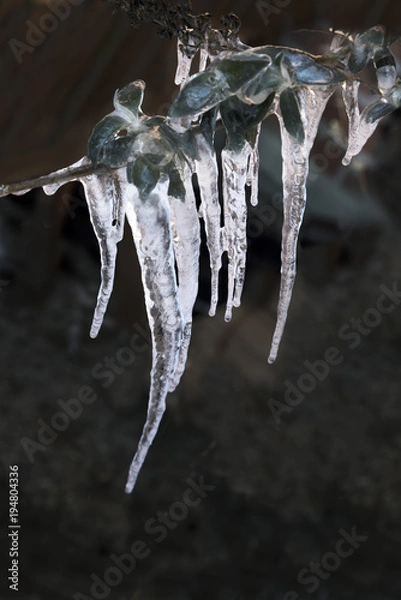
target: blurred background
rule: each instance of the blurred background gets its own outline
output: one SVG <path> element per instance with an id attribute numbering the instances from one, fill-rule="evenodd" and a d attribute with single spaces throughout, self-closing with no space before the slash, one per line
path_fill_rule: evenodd
<path id="1" fill-rule="evenodd" d="M 340 166 L 346 143 L 347 121 L 338 95 L 329 102 L 312 155 L 308 204 L 299 247 L 299 273 L 278 361 L 271 367 L 266 361 L 275 321 L 280 269 L 281 187 L 280 144 L 277 124 L 270 118 L 261 137 L 260 205 L 249 212 L 249 253 L 243 304 L 229 324 L 224 322 L 225 272 L 221 275 L 221 305 L 215 318 L 208 318 L 209 276 L 207 253 L 202 252 L 200 289 L 187 368 L 179 389 L 168 397 L 168 409 L 132 496 L 124 495 L 125 477 L 144 422 L 149 384 L 150 349 L 137 261 L 129 234 L 120 244 L 114 293 L 98 340 L 89 339 L 89 329 L 99 281 L 99 256 L 80 185 L 68 184 L 51 198 L 36 190 L 24 196 L 0 200 L 0 312 L 1 492 L 0 499 L 1 599 L 16 597 L 9 587 L 8 486 L 9 465 L 19 466 L 19 597 L 28 600 L 96 599 L 125 600 L 293 600 L 312 597 L 317 600 L 395 600 L 401 597 L 401 404 L 400 381 L 401 337 L 401 242 L 400 111 L 384 120 L 360 156 L 347 168 Z M 74 162 L 86 153 L 86 142 L 95 123 L 111 110 L 114 90 L 139 77 L 147 82 L 144 112 L 165 114 L 177 91 L 173 83 L 176 60 L 175 41 L 158 38 L 153 25 L 131 28 L 125 14 L 100 0 L 1 0 L 0 7 L 0 183 L 7 183 L 46 173 Z M 219 16 L 233 11 L 242 19 L 241 40 L 249 45 L 284 44 L 320 53 L 330 44 L 329 27 L 357 33 L 381 23 L 395 39 L 400 32 L 401 4 L 387 0 L 298 2 L 294 0 L 194 2 L 193 12 L 211 11 L 217 27 Z M 361 103 L 373 101 L 369 86 L 361 88 Z M 392 49 L 401 59 L 399 42 Z"/>

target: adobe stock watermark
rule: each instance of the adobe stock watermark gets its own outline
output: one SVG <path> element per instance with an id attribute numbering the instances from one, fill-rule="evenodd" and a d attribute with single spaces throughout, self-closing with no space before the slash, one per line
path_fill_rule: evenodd
<path id="1" fill-rule="evenodd" d="M 67 430 L 71 424 L 81 416 L 86 406 L 93 404 L 99 398 L 92 386 L 82 385 L 78 390 L 76 396 L 65 401 L 61 399 L 57 400 L 58 410 L 46 421 L 40 417 L 37 421 L 38 428 L 35 439 L 25 437 L 21 438 L 20 442 L 29 460 L 33 464 L 37 451 L 43 452 L 53 444 L 58 438 L 59 434 Z M 136 324 L 133 328 L 136 330 L 130 338 L 129 345 L 119 348 L 114 356 L 107 356 L 93 366 L 91 373 L 93 379 L 101 382 L 102 387 L 107 388 L 111 386 L 117 377 L 126 371 L 135 361 L 138 355 L 149 349 L 149 343 L 147 333 L 140 325 Z"/>
<path id="2" fill-rule="evenodd" d="M 128 551 L 118 555 L 110 554 L 110 564 L 101 575 L 94 572 L 90 574 L 91 582 L 88 594 L 77 592 L 73 594 L 73 600 L 105 600 L 109 595 L 112 589 L 121 584 L 125 576 L 130 575 L 135 569 L 139 561 L 147 559 L 152 554 L 151 542 L 158 544 L 162 543 L 167 537 L 170 531 L 175 530 L 189 515 L 191 508 L 199 506 L 217 486 L 206 484 L 202 475 L 196 481 L 194 476 L 186 480 L 187 486 L 180 500 L 173 502 L 166 511 L 158 511 L 156 515 L 145 522 L 144 533 L 147 537 L 147 542 L 143 539 L 138 539 L 133 542 Z"/>
<path id="3" fill-rule="evenodd" d="M 294 409 L 302 403 L 306 395 L 312 393 L 319 383 L 323 382 L 328 376 L 332 368 L 341 364 L 344 360 L 345 356 L 338 347 L 333 345 L 326 350 L 321 358 L 311 362 L 306 359 L 303 363 L 306 369 L 300 376 L 295 383 L 288 379 L 284 380 L 284 393 L 282 402 L 271 397 L 267 403 L 276 424 L 280 425 L 282 421 L 282 415 L 291 413 Z M 383 315 L 392 313 L 401 302 L 401 291 L 398 287 L 398 282 L 394 282 L 391 288 L 383 284 L 379 287 L 382 293 L 377 299 L 375 307 L 367 308 L 360 318 L 352 318 L 339 328 L 337 335 L 338 339 L 347 343 L 348 350 L 354 350 L 360 345 L 363 338 L 367 336 L 383 322 Z"/>
<path id="4" fill-rule="evenodd" d="M 22 64 L 25 53 L 33 53 L 35 49 L 44 43 L 48 35 L 54 32 L 58 27 L 60 22 L 65 21 L 70 15 L 73 7 L 81 5 L 86 0 L 50 0 L 45 4 L 49 10 L 42 15 L 36 24 L 32 20 L 28 20 L 24 23 L 26 27 L 25 42 L 14 38 L 7 42 L 18 64 Z"/>
<path id="5" fill-rule="evenodd" d="M 325 553 L 319 562 L 311 561 L 308 566 L 300 570 L 297 576 L 298 583 L 304 586 L 307 586 L 305 591 L 310 594 L 316 592 L 320 586 L 321 582 L 329 579 L 333 572 L 337 571 L 340 567 L 343 560 L 352 556 L 359 547 L 370 538 L 366 535 L 361 535 L 356 531 L 356 527 L 353 526 L 350 533 L 343 529 L 338 530 L 341 537 L 336 542 L 334 551 L 330 551 Z M 282 600 L 301 600 L 301 596 L 296 592 L 292 590 L 284 594 Z"/>
<path id="6" fill-rule="evenodd" d="M 261 17 L 265 26 L 268 26 L 270 22 L 270 16 L 280 14 L 284 8 L 288 7 L 292 0 L 270 0 L 270 2 L 263 0 L 257 0 L 255 4 L 256 9 Z"/>

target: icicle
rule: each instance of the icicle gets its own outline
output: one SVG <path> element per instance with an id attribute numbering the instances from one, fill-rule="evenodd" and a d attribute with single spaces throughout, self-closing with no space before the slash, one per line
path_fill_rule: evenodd
<path id="1" fill-rule="evenodd" d="M 395 103 L 384 97 L 364 109 L 360 115 L 358 100 L 358 94 L 359 82 L 345 83 L 342 86 L 343 97 L 349 122 L 348 141 L 348 145 L 346 153 L 342 161 L 342 165 L 346 166 L 350 164 L 352 158 L 358 154 L 372 135 L 376 129 L 380 119 L 394 111 L 397 107 Z"/>
<path id="2" fill-rule="evenodd" d="M 118 177 L 115 172 L 110 174 L 85 177 L 80 180 L 84 188 L 89 210 L 92 225 L 99 244 L 101 263 L 101 282 L 89 336 L 94 339 L 99 333 L 113 288 L 117 250 L 117 243 L 122 240 L 124 229 L 125 212 L 123 202 L 123 198 Z"/>
<path id="3" fill-rule="evenodd" d="M 343 99 L 348 119 L 348 148 L 345 156 L 342 161 L 343 166 L 349 165 L 351 158 L 349 155 L 349 149 L 355 146 L 355 144 L 359 136 L 359 131 L 360 115 L 358 99 L 358 95 L 360 83 L 359 81 L 344 81 L 341 87 Z"/>
<path id="4" fill-rule="evenodd" d="M 199 155 L 199 159 L 195 161 L 195 168 L 200 191 L 201 200 L 200 215 L 204 220 L 207 245 L 209 251 L 211 275 L 211 299 L 209 315 L 214 316 L 216 312 L 218 296 L 219 273 L 222 263 L 221 258 L 222 254 L 221 225 L 221 209 L 219 200 L 218 183 L 218 168 L 215 153 L 202 134 L 198 134 L 197 141 Z"/>
<path id="5" fill-rule="evenodd" d="M 168 178 L 161 179 L 145 201 L 141 200 L 135 187 L 126 182 L 125 170 L 120 170 L 120 181 L 126 200 L 126 214 L 132 233 L 140 264 L 145 295 L 145 302 L 152 339 L 152 359 L 151 380 L 147 418 L 136 452 L 130 467 L 126 488 L 127 494 L 133 490 L 139 472 L 156 433 L 165 410 L 166 398 L 176 367 L 182 340 L 184 325 L 180 309 L 174 264 L 173 248 L 170 225 L 171 217 L 167 198 L 168 188 Z"/>
<path id="6" fill-rule="evenodd" d="M 358 96 L 359 82 L 344 82 L 342 85 L 342 91 L 347 114 L 349 121 L 348 148 L 342 162 L 345 166 L 349 164 L 353 156 L 357 155 L 374 132 L 381 118 L 389 114 L 395 110 L 398 104 L 395 91 L 396 83 L 396 75 L 395 60 L 388 48 L 382 48 L 374 53 L 374 62 L 380 92 L 389 96 L 388 98 L 383 96 L 380 100 L 369 106 L 360 114 L 358 100 Z M 382 28 L 377 28 L 380 34 Z"/>
<path id="7" fill-rule="evenodd" d="M 259 183 L 258 179 L 259 173 L 259 154 L 258 147 L 261 129 L 262 124 L 260 123 L 257 127 L 255 131 L 254 138 L 251 143 L 246 181 L 246 185 L 250 187 L 251 191 L 250 202 L 252 206 L 257 206 L 258 202 L 258 195 Z"/>
<path id="8" fill-rule="evenodd" d="M 123 238 L 124 224 L 124 211 L 123 198 L 119 183 L 119 178 L 114 171 L 74 178 L 82 183 L 85 193 L 92 225 L 99 244 L 101 263 L 101 281 L 89 336 L 94 339 L 99 333 L 113 288 L 117 250 L 117 243 Z M 56 172 L 60 175 L 78 167 L 90 164 L 89 158 L 85 157 L 71 166 Z M 53 195 L 64 183 L 54 183 L 43 187 L 46 194 Z"/>
<path id="9" fill-rule="evenodd" d="M 268 362 L 273 363 L 277 356 L 286 321 L 296 274 L 297 246 L 298 236 L 304 213 L 306 201 L 306 183 L 309 167 L 309 155 L 317 133 L 318 125 L 325 107 L 334 90 L 333 86 L 322 86 L 313 90 L 306 88 L 299 88 L 298 93 L 300 111 L 305 137 L 302 143 L 298 141 L 287 131 L 282 114 L 278 106 L 276 112 L 280 125 L 282 140 L 282 152 L 283 166 L 282 170 L 283 190 L 283 216 L 281 266 L 281 278 L 279 298 L 277 312 L 277 320 L 270 351 Z"/>
<path id="10" fill-rule="evenodd" d="M 202 72 L 206 69 L 208 60 L 209 60 L 209 53 L 203 48 L 200 49 L 199 65 L 198 72 Z"/>
<path id="11" fill-rule="evenodd" d="M 198 50 L 195 38 L 188 33 L 188 40 L 185 46 L 180 38 L 178 38 L 177 43 L 177 66 L 175 76 L 175 85 L 182 86 L 190 76 L 190 72 L 193 59 L 196 54 Z M 190 44 L 192 40 L 193 44 Z"/>
<path id="12" fill-rule="evenodd" d="M 170 391 L 174 390 L 177 386 L 184 371 L 191 337 L 193 309 L 198 291 L 199 265 L 200 231 L 200 227 L 192 181 L 189 167 L 185 165 L 184 176 L 185 197 L 181 198 L 169 197 L 169 201 L 172 214 L 173 247 L 178 274 L 178 289 L 182 313 L 185 325 L 177 366 L 170 387 Z"/>
<path id="13" fill-rule="evenodd" d="M 223 234 L 225 250 L 228 254 L 228 291 L 225 318 L 226 322 L 232 319 L 232 306 L 239 307 L 244 282 L 247 244 L 246 234 L 247 214 L 245 195 L 245 188 L 250 151 L 249 143 L 245 143 L 243 149 L 239 152 L 235 152 L 226 147 L 222 152 L 223 194 L 224 210 L 224 227 Z"/>
<path id="14" fill-rule="evenodd" d="M 362 149 L 368 140 L 372 135 L 376 129 L 381 118 L 393 112 L 398 107 L 385 98 L 382 99 L 367 107 L 364 110 L 360 116 L 357 130 L 351 139 L 348 146 L 346 154 L 343 159 L 342 163 L 345 165 L 349 164 L 353 156 L 357 155 Z"/>

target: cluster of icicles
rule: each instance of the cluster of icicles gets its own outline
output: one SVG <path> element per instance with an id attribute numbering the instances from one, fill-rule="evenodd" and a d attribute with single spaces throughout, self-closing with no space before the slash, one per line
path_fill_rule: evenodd
<path id="1" fill-rule="evenodd" d="M 278 118 L 282 135 L 283 183 L 282 275 L 279 295 L 277 321 L 268 361 L 274 363 L 283 333 L 296 273 L 297 240 L 305 208 L 309 156 L 325 106 L 337 87 L 341 89 L 349 122 L 349 143 L 343 163 L 347 164 L 362 148 L 382 118 L 401 104 L 401 85 L 396 76 L 396 66 L 382 27 L 376 27 L 353 37 L 337 32 L 328 53 L 316 56 L 295 49 L 273 46 L 248 48 L 235 37 L 227 41 L 215 32 L 201 47 L 178 44 L 178 64 L 176 82 L 180 89 L 167 117 L 149 117 L 141 111 L 145 83 L 137 80 L 115 93 L 114 111 L 96 125 L 88 142 L 88 155 L 71 166 L 36 180 L 51 195 L 67 181 L 79 180 L 84 188 L 92 224 L 100 246 L 101 282 L 90 335 L 96 337 L 101 326 L 113 286 L 117 246 L 123 235 L 125 215 L 131 229 L 140 264 L 153 350 L 150 391 L 147 418 L 129 473 L 125 491 L 131 492 L 164 413 L 167 394 L 176 388 L 184 371 L 191 336 L 192 314 L 198 288 L 200 233 L 199 218 L 203 219 L 210 260 L 211 278 L 210 316 L 215 315 L 218 299 L 218 284 L 223 252 L 228 255 L 228 292 L 224 319 L 230 321 L 233 308 L 240 305 L 245 273 L 247 208 L 244 188 L 250 187 L 251 205 L 256 206 L 258 198 L 258 139 L 262 121 L 272 113 Z M 360 112 L 358 104 L 358 74 L 372 61 L 376 71 L 378 100 Z M 218 159 L 214 146 L 214 134 L 217 120 L 221 122 L 226 132 L 226 145 Z M 22 183 L 0 187 L 0 194 L 27 192 Z M 199 72 L 190 76 L 191 64 L 197 51 L 199 55 Z M 199 187 L 201 203 L 198 211 L 193 186 L 194 173 Z M 223 223 L 222 228 L 218 160 L 221 160 Z"/>

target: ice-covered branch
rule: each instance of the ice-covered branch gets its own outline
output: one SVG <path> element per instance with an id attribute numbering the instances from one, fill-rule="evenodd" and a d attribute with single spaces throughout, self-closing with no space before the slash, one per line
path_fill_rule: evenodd
<path id="1" fill-rule="evenodd" d="M 247 217 L 246 186 L 251 188 L 250 205 L 256 205 L 258 198 L 258 143 L 262 122 L 273 112 L 279 119 L 282 142 L 283 225 L 282 230 L 281 275 L 276 324 L 268 361 L 275 362 L 284 332 L 296 275 L 298 238 L 306 204 L 309 156 L 325 106 L 336 88 L 341 88 L 348 120 L 348 148 L 343 161 L 346 165 L 363 147 L 382 119 L 401 105 L 401 82 L 396 77 L 396 64 L 382 27 L 374 27 L 359 35 L 353 36 L 337 33 L 327 54 L 315 55 L 282 46 L 246 47 L 238 38 L 239 23 L 232 15 L 222 19 L 221 30 L 211 29 L 209 15 L 190 15 L 177 8 L 178 64 L 175 80 L 180 89 L 167 117 L 145 115 L 141 109 L 146 84 L 139 79 L 116 91 L 114 109 L 94 127 L 88 143 L 87 156 L 70 166 L 34 179 L 0 186 L 0 196 L 25 193 L 35 187 L 42 187 L 47 194 L 54 194 L 60 186 L 70 181 L 79 181 L 83 184 L 91 221 L 100 248 L 101 278 L 90 335 L 98 336 L 113 288 L 118 243 L 122 239 L 126 217 L 131 230 L 141 269 L 146 308 L 152 341 L 152 365 L 147 419 L 129 473 L 126 491 L 131 492 L 164 413 L 167 394 L 177 386 L 184 371 L 190 343 L 193 310 L 198 290 L 200 234 L 199 218 L 203 219 L 210 261 L 211 289 L 210 316 L 216 314 L 223 252 L 228 256 L 228 293 L 224 319 L 231 320 L 233 308 L 240 305 L 245 276 L 247 241 Z M 361 82 L 358 75 L 371 62 L 377 76 L 377 98 L 361 112 L 359 108 L 358 93 Z M 135 15 L 138 20 L 157 20 L 153 11 L 166 4 L 156 2 L 142 4 L 143 12 Z M 215 147 L 215 133 L 218 122 L 224 127 L 227 142 L 219 157 Z M 200 206 L 198 211 L 193 183 L 195 178 L 199 188 Z M 131 0 L 117 0 L 126 7 L 135 5 Z M 198 73 L 190 75 L 194 63 L 198 65 Z M 162 28 L 169 24 L 159 19 Z"/>

